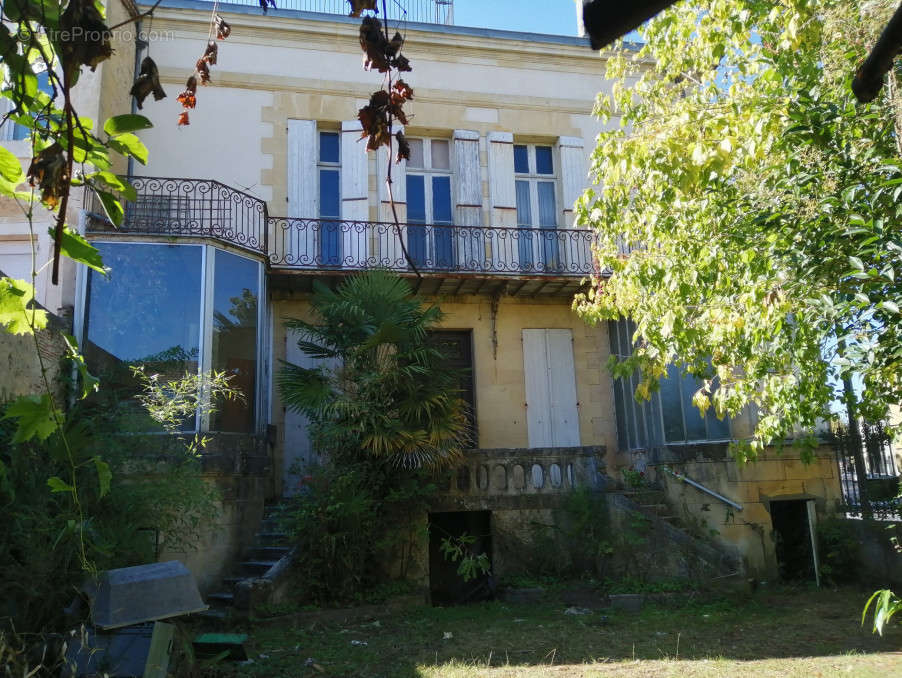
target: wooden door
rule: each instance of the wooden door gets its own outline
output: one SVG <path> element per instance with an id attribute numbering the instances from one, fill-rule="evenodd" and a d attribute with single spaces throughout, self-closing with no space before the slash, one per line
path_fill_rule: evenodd
<path id="1" fill-rule="evenodd" d="M 527 419 L 529 448 L 580 446 L 579 424 L 572 340 L 572 331 L 568 329 L 523 329 L 523 342 L 525 381 L 527 400 Z"/>

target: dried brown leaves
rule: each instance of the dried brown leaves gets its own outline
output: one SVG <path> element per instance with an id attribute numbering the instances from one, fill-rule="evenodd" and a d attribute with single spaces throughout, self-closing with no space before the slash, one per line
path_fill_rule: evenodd
<path id="1" fill-rule="evenodd" d="M 185 89 L 177 98 L 184 108 L 178 119 L 178 126 L 185 126 L 190 124 L 188 111 L 196 107 L 196 91 L 199 78 L 201 85 L 211 84 L 210 67 L 217 64 L 218 56 L 218 45 L 216 41 L 208 40 L 202 57 L 196 61 L 194 73 L 189 77 Z M 227 39 L 231 33 L 231 27 L 220 15 L 214 14 L 211 23 L 211 35 L 215 31 L 217 40 Z M 265 0 L 260 0 L 265 10 Z M 275 7 L 274 1 L 271 7 Z"/>
<path id="2" fill-rule="evenodd" d="M 130 91 L 130 95 L 134 96 L 137 100 L 137 105 L 138 109 L 142 109 L 144 100 L 152 93 L 156 102 L 167 96 L 160 83 L 158 69 L 154 61 L 148 56 L 142 60 L 140 72 L 133 85 Z"/>
<path id="3" fill-rule="evenodd" d="M 52 209 L 56 207 L 63 195 L 67 192 L 70 178 L 63 148 L 59 143 L 55 143 L 40 151 L 32 160 L 27 173 L 29 185 L 38 187 L 41 191 L 41 200 Z"/>
<path id="4" fill-rule="evenodd" d="M 378 0 L 348 0 L 351 7 L 350 17 L 360 17 L 362 12 L 367 10 L 371 10 L 378 14 Z"/>

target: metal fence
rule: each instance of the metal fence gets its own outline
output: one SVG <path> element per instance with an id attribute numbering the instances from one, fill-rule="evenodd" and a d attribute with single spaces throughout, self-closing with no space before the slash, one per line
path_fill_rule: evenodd
<path id="1" fill-rule="evenodd" d="M 858 434 L 844 427 L 834 432 L 831 441 L 836 453 L 839 479 L 842 491 L 843 512 L 853 516 L 871 516 L 882 519 L 898 519 L 902 513 L 902 500 L 897 496 L 899 485 L 899 471 L 896 467 L 892 446 L 892 438 L 881 424 L 860 422 Z"/>
<path id="2" fill-rule="evenodd" d="M 276 217 L 270 219 L 271 240 L 270 263 L 275 267 L 335 270 L 382 268 L 404 271 L 410 268 L 401 245 L 403 241 L 414 265 L 419 271 L 507 274 L 535 274 L 587 276 L 595 272 L 592 254 L 593 232 L 585 229 L 550 229 L 483 227 L 425 224 L 402 224 L 396 227 L 393 223 Z"/>
<path id="3" fill-rule="evenodd" d="M 385 11 L 390 19 L 395 21 L 429 23 L 445 25 L 454 25 L 453 0 L 386 0 Z M 350 8 L 349 0 L 275 0 L 277 9 L 348 15 Z M 219 5 L 235 5 L 259 7 L 259 0 L 226 0 Z M 381 0 L 378 4 L 380 17 L 384 14 Z"/>

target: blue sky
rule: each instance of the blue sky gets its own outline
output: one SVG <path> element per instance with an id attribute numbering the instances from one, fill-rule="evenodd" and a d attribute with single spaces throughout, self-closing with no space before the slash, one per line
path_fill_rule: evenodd
<path id="1" fill-rule="evenodd" d="M 561 35 L 577 35 L 577 26 L 575 5 L 573 0 L 454 0 L 455 24 L 459 26 L 472 26 Z"/>

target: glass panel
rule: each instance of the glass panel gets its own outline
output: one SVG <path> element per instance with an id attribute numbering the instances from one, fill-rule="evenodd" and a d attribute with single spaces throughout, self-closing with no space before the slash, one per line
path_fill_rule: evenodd
<path id="1" fill-rule="evenodd" d="M 680 391 L 680 373 L 678 369 L 671 365 L 668 369 L 667 377 L 661 379 L 660 398 L 663 419 L 664 437 L 666 442 L 682 442 L 686 440 L 683 424 Z"/>
<path id="2" fill-rule="evenodd" d="M 339 171 L 330 169 L 320 169 L 320 218 L 340 218 L 340 214 Z"/>
<path id="3" fill-rule="evenodd" d="M 524 145 L 514 145 L 514 167 L 516 173 L 526 174 L 529 173 L 528 147 Z"/>
<path id="4" fill-rule="evenodd" d="M 332 170 L 320 169 L 320 217 L 325 220 L 320 222 L 320 265 L 329 266 L 341 266 L 341 224 L 336 220 L 340 218 L 339 170 Z"/>
<path id="5" fill-rule="evenodd" d="M 544 229 L 555 229 L 556 222 L 555 184 L 551 182 L 537 182 L 539 210 L 539 226 Z M 560 268 L 558 232 L 551 230 L 544 230 L 541 234 L 542 254 L 544 270 L 556 270 Z"/>
<path id="6" fill-rule="evenodd" d="M 530 185 L 528 181 L 518 180 L 516 185 L 517 223 L 522 227 L 516 231 L 519 266 L 521 270 L 529 270 L 533 268 L 534 257 L 533 252 L 534 241 L 533 232 L 531 228 Z"/>
<path id="7" fill-rule="evenodd" d="M 450 176 L 434 176 L 432 182 L 433 216 L 433 223 L 453 223 L 450 188 Z"/>
<path id="8" fill-rule="evenodd" d="M 84 352 L 90 368 L 103 382 L 104 390 L 125 405 L 125 416 L 119 424 L 122 431 L 143 431 L 160 429 L 131 398 L 139 390 L 128 366 L 143 364 L 148 375 L 159 374 L 161 379 L 170 380 L 197 373 L 200 348 L 200 311 L 202 291 L 202 247 L 195 246 L 96 243 L 105 263 L 111 270 L 109 279 L 89 270 L 87 292 Z M 194 430 L 195 422 L 192 416 L 184 425 L 182 430 Z"/>
<path id="9" fill-rule="evenodd" d="M 425 181 L 425 176 L 407 174 L 406 180 L 407 192 L 408 220 L 409 224 L 426 224 Z M 407 247 L 412 260 L 418 265 L 425 265 L 428 257 L 426 231 L 424 226 L 407 225 Z"/>
<path id="10" fill-rule="evenodd" d="M 438 225 L 433 228 L 434 248 L 434 263 L 437 268 L 446 269 L 452 268 L 455 262 L 454 247 L 454 228 L 444 227 L 439 224 L 453 224 L 451 207 L 450 184 L 450 176 L 433 176 L 432 181 L 433 223 Z"/>
<path id="11" fill-rule="evenodd" d="M 694 377 L 690 375 L 681 375 L 681 386 L 683 398 L 683 406 L 687 432 L 687 441 L 702 440 L 706 439 L 706 431 L 705 420 L 701 415 L 699 409 L 692 404 L 692 398 L 694 394 L 701 386 Z"/>
<path id="12" fill-rule="evenodd" d="M 409 139 L 410 153 L 410 157 L 407 163 L 407 167 L 420 169 L 424 168 L 424 141 L 421 139 Z"/>
<path id="13" fill-rule="evenodd" d="M 712 407 L 707 411 L 706 416 L 708 439 L 713 440 L 722 440 L 731 438 L 730 423 L 729 417 L 726 417 L 722 420 L 718 419 Z"/>
<path id="14" fill-rule="evenodd" d="M 554 174 L 553 159 L 552 148 L 548 146 L 536 146 L 536 174 Z"/>
<path id="15" fill-rule="evenodd" d="M 334 132 L 320 132 L 320 151 L 319 162 L 332 162 L 336 163 L 340 162 L 339 147 L 339 134 Z"/>
<path id="16" fill-rule="evenodd" d="M 618 379 L 614 381 L 614 393 L 618 442 L 621 449 L 625 450 L 629 448 L 626 424 L 626 403 L 623 394 L 623 379 Z"/>
<path id="17" fill-rule="evenodd" d="M 446 140 L 431 140 L 432 169 L 450 169 L 450 159 L 449 142 Z"/>
<path id="18" fill-rule="evenodd" d="M 230 386 L 242 390 L 244 401 L 233 400 L 217 403 L 219 410 L 211 417 L 210 430 L 249 433 L 255 431 L 255 422 L 258 308 L 259 288 L 259 264 L 246 258 L 216 249 L 215 260 L 212 349 L 212 369 L 225 372 L 231 377 Z"/>
<path id="19" fill-rule="evenodd" d="M 407 221 L 413 223 L 426 223 L 425 182 L 424 176 L 418 175 L 407 174 L 406 179 L 407 201 Z"/>
<path id="20" fill-rule="evenodd" d="M 53 91 L 47 70 L 37 73 L 37 82 L 39 91 L 52 95 Z M 23 140 L 29 138 L 31 128 L 11 122 L 7 124 L 13 124 L 13 129 L 12 140 Z"/>

